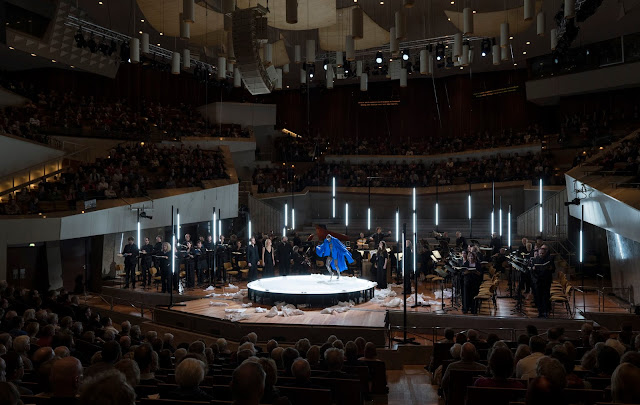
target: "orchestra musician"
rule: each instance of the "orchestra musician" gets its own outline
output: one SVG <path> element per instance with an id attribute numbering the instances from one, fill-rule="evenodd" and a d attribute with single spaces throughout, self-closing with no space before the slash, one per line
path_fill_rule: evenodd
<path id="1" fill-rule="evenodd" d="M 364 233 L 360 232 L 359 237 L 357 240 L 357 248 L 361 250 L 364 250 L 369 248 L 368 240 L 365 236 Z"/>
<path id="2" fill-rule="evenodd" d="M 498 254 L 502 246 L 501 238 L 497 235 L 499 234 L 493 231 L 491 240 L 489 245 L 492 249 L 492 253 L 491 254 L 492 256 Z"/>
<path id="3" fill-rule="evenodd" d="M 196 269 L 197 275 L 198 285 L 205 285 L 204 275 L 205 271 L 208 267 L 207 260 L 207 256 L 206 252 L 203 248 L 203 242 L 199 239 L 196 246 L 193 250 L 193 254 L 195 258 L 196 264 Z"/>
<path id="4" fill-rule="evenodd" d="M 411 280 L 414 274 L 413 270 L 413 246 L 411 240 L 407 239 L 405 243 L 405 249 L 403 257 L 404 272 L 403 279 L 404 286 L 404 290 L 406 294 L 411 294 Z"/>
<path id="5" fill-rule="evenodd" d="M 157 237 L 156 235 L 156 241 L 153 247 L 152 254 L 154 257 L 153 259 L 155 267 L 160 271 L 160 266 L 158 262 L 156 261 L 155 256 L 161 255 L 163 247 L 162 238 L 159 234 Z"/>
<path id="6" fill-rule="evenodd" d="M 226 283 L 226 271 L 224 267 L 224 263 L 230 261 L 229 258 L 228 246 L 226 243 L 225 236 L 220 234 L 219 242 L 216 248 L 216 258 L 218 269 L 218 279 L 222 278 L 222 282 Z"/>
<path id="7" fill-rule="evenodd" d="M 308 274 L 307 268 L 308 261 L 303 252 L 303 248 L 299 246 L 294 246 L 293 249 L 292 254 L 293 268 L 293 272 L 297 274 Z"/>
<path id="8" fill-rule="evenodd" d="M 537 256 L 532 259 L 533 267 L 531 274 L 532 284 L 534 288 L 535 299 L 538 310 L 538 318 L 547 318 L 548 316 L 550 304 L 550 290 L 552 282 L 553 273 L 555 272 L 555 266 L 554 259 L 551 255 L 548 246 L 545 244 L 541 244 Z"/>
<path id="9" fill-rule="evenodd" d="M 386 270 L 388 262 L 388 253 L 386 249 L 386 244 L 382 239 L 378 244 L 378 249 L 376 253 L 375 268 L 376 266 L 376 279 L 378 288 L 383 289 L 387 289 L 387 272 Z"/>
<path id="10" fill-rule="evenodd" d="M 138 257 L 139 253 L 138 247 L 134 243 L 134 237 L 128 237 L 128 242 L 125 246 L 122 253 L 124 257 L 125 271 L 125 284 L 124 288 L 129 288 L 129 283 L 130 277 L 132 282 L 132 286 L 135 290 L 135 271 Z"/>
<path id="11" fill-rule="evenodd" d="M 250 243 L 247 247 L 247 263 L 249 268 L 248 277 L 249 281 L 257 280 L 257 270 L 259 258 L 259 251 L 257 246 L 255 237 L 252 236 L 250 239 Z"/>
<path id="12" fill-rule="evenodd" d="M 286 276 L 289 271 L 290 263 L 292 256 L 292 249 L 291 245 L 288 241 L 287 236 L 283 236 L 280 243 L 278 243 L 277 248 L 277 256 L 279 264 L 279 276 Z"/>
<path id="13" fill-rule="evenodd" d="M 184 235 L 184 239 L 182 243 L 183 245 L 187 245 L 187 243 L 191 242 L 193 245 L 193 241 L 191 239 L 191 235 L 187 233 Z"/>
<path id="14" fill-rule="evenodd" d="M 374 242 L 374 246 L 379 246 L 379 242 L 384 241 L 385 236 L 391 235 L 391 230 L 390 232 L 389 230 L 387 234 L 383 234 L 381 226 L 376 228 L 376 233 L 375 233 L 369 237 L 369 241 L 370 240 Z"/>
<path id="15" fill-rule="evenodd" d="M 302 244 L 302 241 L 297 232 L 295 232 L 294 234 L 293 241 L 293 245 L 295 246 L 299 246 L 299 248 Z"/>
<path id="16" fill-rule="evenodd" d="M 518 253 L 521 254 L 529 254 L 530 252 L 530 248 L 527 247 L 528 243 L 528 239 L 526 237 L 521 239 L 521 244 L 518 249 Z"/>
<path id="17" fill-rule="evenodd" d="M 140 254 L 142 256 L 141 263 L 141 269 L 142 283 L 143 289 L 147 284 L 147 279 L 149 284 L 151 287 L 151 275 L 150 270 L 152 263 L 152 258 L 154 247 L 150 243 L 149 237 L 144 237 L 144 245 L 141 247 Z"/>
<path id="18" fill-rule="evenodd" d="M 186 242 L 184 251 L 181 255 L 184 261 L 185 266 L 185 270 L 186 288 L 193 288 L 195 285 L 195 257 L 193 249 L 193 245 L 190 240 Z"/>
<path id="19" fill-rule="evenodd" d="M 463 287 L 463 314 L 467 314 L 470 310 L 472 314 L 477 314 L 477 308 L 474 301 L 474 297 L 479 293 L 479 289 L 483 278 L 481 263 L 478 261 L 476 253 L 472 251 L 468 255 L 468 260 L 461 266 L 467 268 L 463 273 L 464 278 Z"/>
<path id="20" fill-rule="evenodd" d="M 171 245 L 167 242 L 163 242 L 165 243 L 161 243 L 162 248 L 155 256 L 156 265 L 160 273 L 161 281 L 161 293 L 166 293 L 171 288 L 169 279 L 171 275 L 171 262 L 170 258 L 171 252 Z"/>
<path id="21" fill-rule="evenodd" d="M 206 257 L 206 265 L 209 272 L 213 272 L 215 270 L 213 260 L 214 249 L 214 245 L 212 235 L 208 234 L 206 239 L 203 243 L 203 252 Z M 211 281 L 212 277 L 212 273 L 209 278 Z"/>
<path id="22" fill-rule="evenodd" d="M 465 250 L 467 249 L 468 245 L 468 244 L 465 237 L 464 237 L 460 231 L 457 231 L 456 234 L 456 248 L 458 248 L 464 251 Z"/>

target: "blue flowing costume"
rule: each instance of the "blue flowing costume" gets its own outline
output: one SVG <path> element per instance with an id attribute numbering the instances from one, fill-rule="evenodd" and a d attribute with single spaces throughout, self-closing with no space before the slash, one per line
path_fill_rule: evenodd
<path id="1" fill-rule="evenodd" d="M 353 263 L 354 261 L 351 254 L 343 244 L 338 239 L 328 235 L 327 237 L 321 245 L 316 246 L 316 252 L 319 257 L 331 256 L 332 260 L 330 264 L 332 269 L 341 272 L 347 270 L 347 266 L 345 260 L 349 263 Z"/>

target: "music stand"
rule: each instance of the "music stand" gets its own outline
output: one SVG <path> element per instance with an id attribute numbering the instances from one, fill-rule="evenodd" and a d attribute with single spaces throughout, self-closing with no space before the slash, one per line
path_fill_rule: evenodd
<path id="1" fill-rule="evenodd" d="M 403 299 L 404 303 L 403 308 L 403 339 L 393 338 L 392 340 L 401 344 L 408 344 L 419 345 L 419 343 L 415 342 L 415 338 L 407 338 L 407 302 L 406 304 L 407 297 L 407 292 L 403 285 Z M 405 239 L 406 231 L 406 223 L 403 224 L 402 239 L 402 253 L 397 253 L 404 256 Z M 402 265 L 404 270 L 405 266 L 404 259 Z M 403 283 L 404 285 L 404 272 L 403 270 Z"/>

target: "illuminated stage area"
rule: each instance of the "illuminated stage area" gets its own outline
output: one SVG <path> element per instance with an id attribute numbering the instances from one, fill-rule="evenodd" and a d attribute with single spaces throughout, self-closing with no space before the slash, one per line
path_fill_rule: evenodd
<path id="1" fill-rule="evenodd" d="M 340 301 L 347 301 L 352 300 L 356 303 L 365 302 L 374 297 L 374 288 L 377 284 L 371 281 L 354 277 L 331 277 L 327 275 L 314 274 L 312 275 L 302 275 L 265 278 L 251 282 L 247 284 L 248 296 L 250 300 L 261 303 L 282 301 L 295 304 L 306 304 L 310 306 L 334 304 Z"/>

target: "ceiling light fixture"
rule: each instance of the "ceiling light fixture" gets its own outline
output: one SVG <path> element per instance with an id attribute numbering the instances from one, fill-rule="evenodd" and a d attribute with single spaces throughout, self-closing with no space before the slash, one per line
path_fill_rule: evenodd
<path id="1" fill-rule="evenodd" d="M 402 53 L 402 58 L 404 61 L 408 61 L 410 57 L 409 50 L 403 50 Z"/>
<path id="2" fill-rule="evenodd" d="M 383 57 L 382 52 L 378 51 L 376 54 L 375 61 L 377 64 L 381 64 L 383 60 Z"/>

